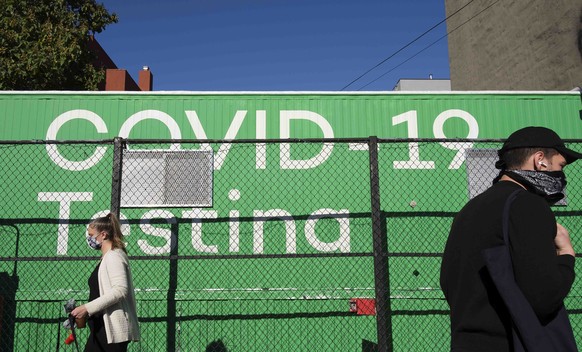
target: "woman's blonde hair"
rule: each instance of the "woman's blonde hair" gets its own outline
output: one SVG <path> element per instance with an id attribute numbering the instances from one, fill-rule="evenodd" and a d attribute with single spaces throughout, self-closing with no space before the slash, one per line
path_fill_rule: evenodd
<path id="1" fill-rule="evenodd" d="M 116 215 L 110 212 L 108 215 L 94 219 L 89 225 L 94 228 L 99 232 L 103 231 L 107 233 L 107 239 L 112 242 L 112 247 L 116 249 L 121 249 L 127 253 L 125 246 L 124 239 L 119 221 Z"/>

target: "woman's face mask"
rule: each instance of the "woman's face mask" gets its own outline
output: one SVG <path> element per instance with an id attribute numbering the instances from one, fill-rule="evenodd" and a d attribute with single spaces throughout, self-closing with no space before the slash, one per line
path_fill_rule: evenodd
<path id="1" fill-rule="evenodd" d="M 101 249 L 101 243 L 100 243 L 93 237 L 89 236 L 87 239 L 87 242 L 89 246 L 93 249 L 97 250 Z"/>
<path id="2" fill-rule="evenodd" d="M 99 234 L 98 232 L 95 236 L 92 236 L 89 232 L 89 236 L 87 238 L 87 242 L 89 246 L 93 249 L 97 250 L 101 249 L 102 244 L 99 242 L 98 242 L 96 238 L 100 235 Z"/>

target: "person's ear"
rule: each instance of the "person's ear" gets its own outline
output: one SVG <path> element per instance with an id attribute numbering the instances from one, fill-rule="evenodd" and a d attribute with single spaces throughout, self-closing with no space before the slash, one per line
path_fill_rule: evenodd
<path id="1" fill-rule="evenodd" d="M 533 164 L 534 162 L 533 168 L 535 171 L 539 171 L 547 168 L 547 165 L 544 160 L 545 156 L 543 152 L 541 151 L 537 151 L 537 152 L 533 154 Z"/>

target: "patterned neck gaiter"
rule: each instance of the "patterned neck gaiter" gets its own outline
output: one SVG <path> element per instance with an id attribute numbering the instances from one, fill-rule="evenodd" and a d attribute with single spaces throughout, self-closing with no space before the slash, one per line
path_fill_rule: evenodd
<path id="1" fill-rule="evenodd" d="M 564 198 L 564 191 L 567 183 L 565 175 L 563 171 L 543 171 L 521 170 L 503 170 L 501 173 L 507 175 L 524 186 L 529 190 L 545 198 L 548 203 L 553 204 Z"/>

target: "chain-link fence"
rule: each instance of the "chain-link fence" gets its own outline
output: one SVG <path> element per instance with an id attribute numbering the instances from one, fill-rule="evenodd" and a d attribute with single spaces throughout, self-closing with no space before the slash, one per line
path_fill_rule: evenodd
<path id="1" fill-rule="evenodd" d="M 437 140 L 379 140 L 372 137 L 367 139 L 339 140 L 165 141 L 124 140 L 85 142 L 4 142 L 0 146 L 0 163 L 3 174 L 0 189 L 0 351 L 76 350 L 63 342 L 69 333 L 61 324 L 67 318 L 62 305 L 72 297 L 81 305 L 89 298 L 88 278 L 100 258 L 86 243 L 86 228 L 91 219 L 111 211 L 119 212 L 132 269 L 142 340 L 129 346 L 131 351 L 401 351 L 448 350 L 450 341 L 448 308 L 438 284 L 441 255 L 454 214 L 473 196 L 488 187 L 496 173 L 493 164 L 501 141 Z M 576 247 L 582 228 L 582 182 L 576 179 L 581 166 L 574 164 L 566 168 L 570 179 L 566 203 L 554 209 L 560 223 L 569 228 Z M 577 338 L 582 339 L 581 287 L 577 280 L 566 302 Z M 89 333 L 86 328 L 77 331 L 81 349 Z M 567 141 L 570 148 L 582 150 L 582 141 Z"/>

